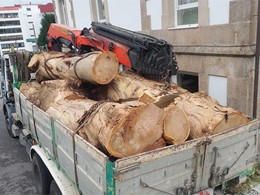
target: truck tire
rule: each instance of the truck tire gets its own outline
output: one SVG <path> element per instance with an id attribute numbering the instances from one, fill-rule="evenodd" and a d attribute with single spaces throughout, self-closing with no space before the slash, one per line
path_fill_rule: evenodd
<path id="1" fill-rule="evenodd" d="M 35 185 L 37 190 L 39 194 L 49 194 L 50 192 L 50 187 L 52 179 L 52 177 L 48 170 L 41 159 L 38 154 L 35 153 L 33 156 L 32 160 L 33 168 L 33 173 Z"/>
<path id="2" fill-rule="evenodd" d="M 55 181 L 56 180 L 52 180 L 50 187 L 50 195 L 62 195 L 62 194 L 58 186 Z"/>
<path id="3" fill-rule="evenodd" d="M 18 137 L 14 135 L 12 131 L 12 116 L 8 116 L 8 113 L 5 113 L 5 121 L 7 130 L 9 135 L 13 138 L 17 138 Z"/>

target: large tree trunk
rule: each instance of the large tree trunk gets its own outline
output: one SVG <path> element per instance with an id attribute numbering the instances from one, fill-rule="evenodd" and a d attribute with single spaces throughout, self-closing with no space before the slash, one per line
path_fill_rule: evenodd
<path id="1" fill-rule="evenodd" d="M 151 150 L 156 148 L 165 146 L 165 142 L 162 140 L 163 126 L 163 110 L 153 105 L 154 104 L 146 105 L 138 102 L 124 103 L 122 104 L 110 102 L 105 102 L 96 109 L 91 114 L 86 120 L 84 125 L 80 129 L 80 134 L 93 145 L 99 148 L 104 149 L 111 155 L 115 157 L 120 158 L 132 155 Z M 79 125 L 77 122 L 82 116 L 84 112 L 89 110 L 96 102 L 88 99 L 79 99 L 77 100 L 61 100 L 55 103 L 46 111 L 49 115 L 58 120 L 70 128 L 75 131 Z"/>
<path id="2" fill-rule="evenodd" d="M 189 121 L 191 130 L 190 134 L 191 138 L 197 138 L 211 135 L 225 131 L 239 126 L 248 122 L 249 120 L 244 114 L 239 111 L 233 109 L 229 107 L 222 106 L 214 99 L 203 93 L 199 92 L 197 93 L 189 93 L 183 94 L 179 97 L 174 100 L 175 105 L 181 109 L 185 112 Z"/>
<path id="3" fill-rule="evenodd" d="M 40 84 L 36 82 L 35 82 L 24 84 L 20 87 L 20 92 L 24 94 L 27 98 L 29 101 L 33 103 L 44 111 L 45 111 L 54 103 L 60 100 L 66 99 L 70 100 L 77 99 L 83 99 L 85 98 L 84 94 L 77 91 L 71 88 L 67 81 L 63 80 L 51 80 L 47 81 L 44 81 Z"/>
<path id="4" fill-rule="evenodd" d="M 191 138 L 197 138 L 214 134 L 239 126 L 248 122 L 248 118 L 240 112 L 229 107 L 222 106 L 214 99 L 202 93 L 197 93 L 193 94 L 179 87 L 175 84 L 171 84 L 168 89 L 164 89 L 163 83 L 154 82 L 154 81 L 147 80 L 129 71 L 123 71 L 110 83 L 108 91 L 108 98 L 114 100 L 124 98 L 139 97 L 140 102 L 153 103 L 161 108 L 164 108 L 165 112 L 164 127 L 164 139 L 175 144 L 185 142 L 190 132 Z"/>
<path id="5" fill-rule="evenodd" d="M 124 157 L 132 155 L 151 150 L 156 148 L 165 146 L 165 142 L 162 140 L 163 126 L 163 117 L 164 115 L 163 110 L 153 105 L 154 104 L 145 105 L 135 102 L 120 104 L 116 103 L 105 103 L 100 107 L 96 113 L 92 115 L 90 119 L 86 124 L 83 129 L 91 143 L 95 143 L 96 138 L 103 147 L 113 156 L 118 157 Z"/>
<path id="6" fill-rule="evenodd" d="M 186 93 L 188 91 L 180 87 L 173 83 L 166 89 L 164 87 L 164 83 L 148 80 L 130 71 L 123 71 L 109 84 L 108 91 L 108 98 L 111 100 L 116 100 L 120 99 L 138 97 L 140 102 L 149 103 L 153 103 L 157 106 L 161 108 L 165 109 L 164 130 L 164 139 L 171 143 L 176 144 L 183 143 L 188 138 L 190 131 L 190 126 L 186 114 L 182 110 L 175 106 L 167 106 L 177 97 L 181 94 Z"/>
<path id="7" fill-rule="evenodd" d="M 183 110 L 172 104 L 171 105 L 165 108 L 165 115 L 164 122 L 163 135 L 164 139 L 171 143 L 176 144 L 184 143 L 186 141 L 190 134 L 190 124 L 187 118 L 187 116 L 183 111 Z"/>
<path id="8" fill-rule="evenodd" d="M 78 120 L 83 116 L 85 112 L 89 111 L 97 102 L 86 98 L 80 94 L 71 90 L 68 86 L 65 81 L 58 80 L 60 81 L 45 81 L 38 85 L 36 84 L 25 84 L 21 87 L 21 91 L 30 101 L 37 99 L 35 102 L 51 116 L 70 128 L 75 131 L 80 129 L 80 135 L 87 139 L 92 144 L 95 146 L 103 149 L 113 156 L 119 158 L 128 156 L 151 150 L 157 148 L 165 146 L 165 142 L 162 138 L 163 130 L 163 125 L 164 111 L 158 107 L 152 104 L 147 105 L 140 102 L 126 102 L 121 104 L 114 102 L 104 102 L 88 114 L 90 115 L 84 121 L 82 126 L 79 128 Z M 32 93 L 34 93 L 33 99 L 32 97 Z M 38 96 L 34 94 L 38 92 Z"/>
<path id="9" fill-rule="evenodd" d="M 32 70 L 36 71 L 36 79 L 39 81 L 50 79 L 68 79 L 78 81 L 87 81 L 94 84 L 107 84 L 111 82 L 113 78 L 117 75 L 118 69 L 118 61 L 115 55 L 111 52 L 92 52 L 85 54 L 81 56 L 69 56 L 62 53 L 48 53 L 44 52 L 39 54 L 35 54 L 32 58 L 28 66 Z"/>
<path id="10" fill-rule="evenodd" d="M 111 100 L 116 100 L 128 98 L 139 97 L 141 102 L 150 103 L 158 101 L 161 97 L 163 97 L 168 94 L 180 94 L 188 92 L 174 83 L 171 83 L 170 87 L 166 89 L 164 87 L 164 83 L 160 82 L 153 81 L 145 79 L 139 75 L 136 74 L 130 71 L 123 71 L 109 84 L 108 93 L 108 98 Z"/>

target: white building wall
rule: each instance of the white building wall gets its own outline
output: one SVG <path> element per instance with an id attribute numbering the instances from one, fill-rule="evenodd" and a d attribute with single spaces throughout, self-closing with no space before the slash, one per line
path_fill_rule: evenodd
<path id="1" fill-rule="evenodd" d="M 33 47 L 37 46 L 36 45 L 36 43 L 31 42 L 31 40 L 36 38 L 37 39 L 39 35 L 41 26 L 41 15 L 38 5 L 22 5 L 22 7 L 19 11 L 19 15 L 21 19 L 21 24 L 24 38 L 25 44 L 25 49 L 31 51 L 33 51 Z"/>
<path id="2" fill-rule="evenodd" d="M 56 23 L 62 24 L 61 19 L 61 13 L 60 12 L 58 0 L 53 0 L 52 2 L 54 6 L 54 11 L 55 15 Z"/>
<path id="3" fill-rule="evenodd" d="M 55 6 L 55 11 L 56 19 L 57 19 L 56 23 L 63 24 L 67 26 L 74 27 L 73 20 L 73 18 L 71 8 L 70 0 L 53 0 L 54 8 Z M 83 17 L 84 15 L 84 13 L 80 13 L 82 14 Z"/>
<path id="4" fill-rule="evenodd" d="M 140 31 L 142 30 L 141 19 L 141 15 L 140 0 L 107 0 L 108 2 L 108 8 L 110 23 L 113 25 L 135 31 Z"/>
<path id="5" fill-rule="evenodd" d="M 72 0 L 64 0 L 65 6 L 67 9 L 66 11 L 67 15 L 65 16 L 66 20 L 66 25 L 72 27 L 74 27 L 72 12 L 71 4 L 70 1 Z M 81 16 L 84 17 L 85 17 L 84 15 L 85 13 Z"/>
<path id="6" fill-rule="evenodd" d="M 209 14 L 209 21 L 210 25 L 225 24 L 229 23 L 229 4 L 230 0 L 208 0 Z"/>
<path id="7" fill-rule="evenodd" d="M 161 20 L 162 14 L 162 0 L 147 0 L 146 3 L 147 11 L 147 15 L 150 15 L 151 19 L 151 30 L 155 30 L 162 29 L 162 18 Z"/>
<path id="8" fill-rule="evenodd" d="M 93 11 L 91 5 L 91 4 L 96 3 L 96 0 L 72 0 L 73 8 L 71 5 L 70 0 L 52 0 L 55 7 L 55 12 L 57 23 L 62 24 L 73 27 L 78 29 L 82 29 L 85 27 L 90 27 L 92 21 L 93 13 L 97 10 Z M 105 0 L 107 3 L 108 9 L 109 23 L 118 26 L 132 30 L 137 31 L 142 31 L 141 19 L 141 15 L 140 0 Z M 161 9 L 160 7 L 160 12 L 159 14 L 154 11 L 150 12 L 153 18 L 153 27 L 156 28 L 161 25 Z M 152 7 L 156 7 L 156 5 L 161 4 L 161 0 L 160 3 L 156 2 L 158 0 L 153 0 Z M 75 26 L 73 22 L 73 17 L 72 13 L 74 13 L 75 21 Z M 62 10 L 62 2 L 64 1 L 65 8 Z M 157 15 L 160 15 L 160 20 L 157 19 Z M 67 16 L 63 16 L 63 12 L 67 14 Z M 63 23 L 63 17 L 65 21 Z"/>
<path id="9" fill-rule="evenodd" d="M 89 28 L 91 25 L 92 20 L 91 19 L 91 9 L 89 0 L 74 0 L 73 3 L 74 12 L 75 18 L 75 28 L 79 29 L 83 29 L 85 27 Z"/>
<path id="10" fill-rule="evenodd" d="M 6 11 L 1 11 L 0 14 L 19 13 L 17 18 L 0 18 L 0 21 L 20 21 L 20 25 L 1 26 L 0 25 L 0 29 L 17 28 L 21 28 L 22 32 L 20 33 L 14 33 L 0 34 L 1 37 L 5 37 L 17 35 L 23 35 L 23 31 L 21 23 L 21 18 L 19 17 L 20 13 L 20 11 L 18 10 L 4 10 Z M 14 41 L 10 40 L 6 41 L 1 41 L 0 44 L 0 55 L 3 55 L 3 53 L 10 50 L 9 48 L 3 48 L 2 50 L 2 44 L 7 44 L 24 43 L 25 41 L 23 36 L 23 40 L 18 40 Z M 25 47 L 22 47 L 18 49 L 25 49 Z"/>

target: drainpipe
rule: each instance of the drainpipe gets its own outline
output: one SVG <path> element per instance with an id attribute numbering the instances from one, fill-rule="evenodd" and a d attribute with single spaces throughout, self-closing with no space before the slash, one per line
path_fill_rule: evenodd
<path id="1" fill-rule="evenodd" d="M 256 118 L 257 116 L 257 106 L 258 94 L 259 72 L 259 62 L 260 40 L 260 0 L 258 0 L 258 4 L 257 19 L 257 24 L 256 41 L 256 45 L 255 62 L 255 69 L 254 82 L 254 86 L 253 103 L 253 117 Z"/>

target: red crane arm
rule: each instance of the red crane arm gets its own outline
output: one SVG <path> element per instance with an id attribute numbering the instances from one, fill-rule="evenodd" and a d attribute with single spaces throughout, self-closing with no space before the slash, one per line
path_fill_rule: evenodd
<path id="1" fill-rule="evenodd" d="M 131 63 L 128 54 L 129 47 L 123 44 L 114 41 L 105 37 L 103 37 L 95 33 L 94 31 L 90 30 L 89 33 L 90 36 L 86 37 L 85 35 L 81 35 L 81 30 L 74 29 L 60 24 L 51 24 L 51 25 L 48 32 L 48 46 L 50 50 L 56 50 L 55 48 L 56 40 L 60 40 L 63 44 L 62 40 L 65 41 L 65 40 L 79 50 L 84 47 L 86 46 L 91 47 L 96 50 L 105 51 L 111 51 L 115 53 L 120 63 L 130 68 L 131 68 Z"/>

